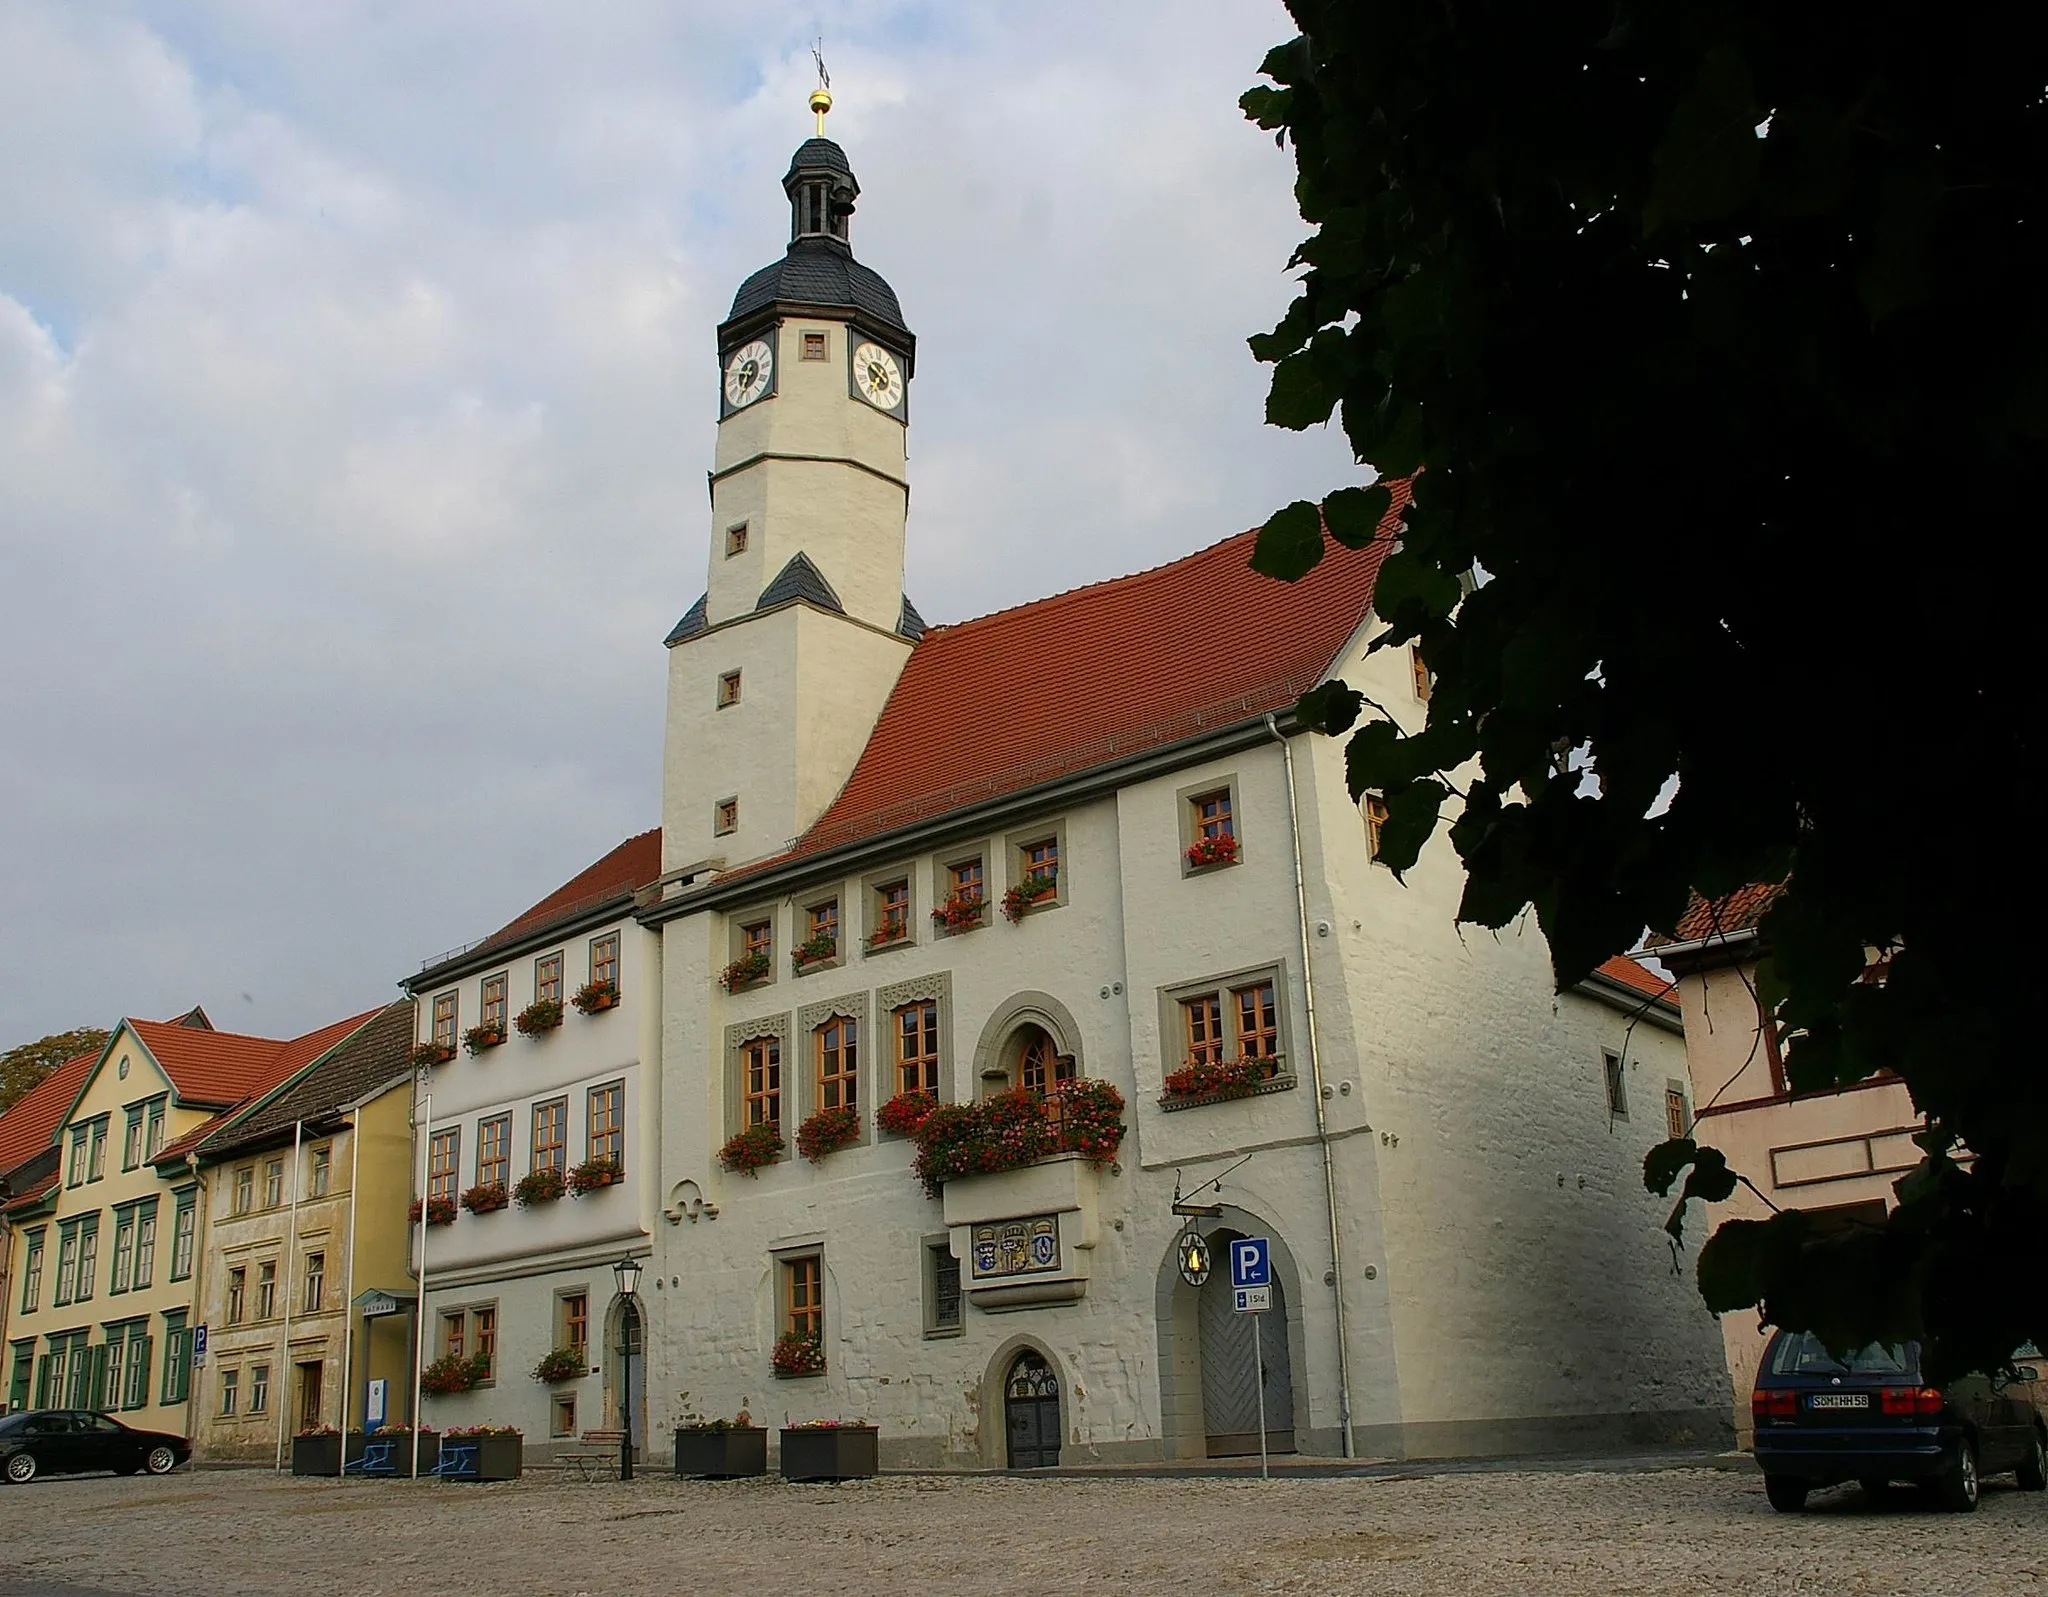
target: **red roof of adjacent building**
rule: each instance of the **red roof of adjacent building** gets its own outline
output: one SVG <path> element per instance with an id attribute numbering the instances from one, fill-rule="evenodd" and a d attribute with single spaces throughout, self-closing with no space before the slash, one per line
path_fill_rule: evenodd
<path id="1" fill-rule="evenodd" d="M 931 629 L 916 643 L 845 787 L 793 850 L 798 855 L 837 846 L 1284 708 L 1321 679 L 1369 609 L 1374 582 L 1411 497 L 1408 482 L 1397 481 L 1378 535 L 1361 551 L 1326 540 L 1323 560 L 1293 584 L 1257 575 L 1248 565 L 1257 534 L 1248 531 L 1165 566 L 1073 590 L 968 622 Z"/>
<path id="2" fill-rule="evenodd" d="M 217 1031 L 201 1031 L 171 1023 L 131 1021 L 130 1026 L 168 1074 L 180 1100 L 190 1104 L 229 1105 L 274 1086 L 307 1065 L 380 1012 L 374 1008 L 286 1042 Z"/>
<path id="3" fill-rule="evenodd" d="M 480 949 L 512 940 L 557 920 L 561 920 L 652 884 L 661 874 L 661 830 L 657 827 L 628 839 L 476 946 Z"/>
<path id="4" fill-rule="evenodd" d="M 57 1065 L 47 1077 L 0 1114 L 0 1177 L 5 1175 L 47 1149 L 83 1085 L 91 1067 L 99 1056 L 97 1052 L 76 1057 Z"/>
<path id="5" fill-rule="evenodd" d="M 1748 885 L 1718 900 L 1708 900 L 1694 893 L 1671 938 L 1653 940 L 1652 947 L 1659 941 L 1689 942 L 1755 927 L 1784 890 L 1784 883 Z"/>
<path id="6" fill-rule="evenodd" d="M 1649 970 L 1632 957 L 1622 955 L 1610 957 L 1597 968 L 1597 973 L 1625 985 L 1649 998 L 1672 1001 L 1672 983 Z"/>

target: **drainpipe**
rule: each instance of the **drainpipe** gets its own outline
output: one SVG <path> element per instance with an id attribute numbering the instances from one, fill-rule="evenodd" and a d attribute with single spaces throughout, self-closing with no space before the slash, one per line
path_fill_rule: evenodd
<path id="1" fill-rule="evenodd" d="M 193 1149 L 184 1156 L 195 1185 L 195 1228 L 193 1268 L 191 1274 L 192 1307 L 187 1321 L 186 1364 L 185 1435 L 192 1440 L 195 1460 L 198 1453 L 195 1419 L 198 1379 L 191 1360 L 191 1337 L 196 1324 L 202 1323 L 206 1307 L 205 1295 L 199 1288 L 211 1278 L 205 1266 L 207 1237 L 210 1232 L 210 1196 L 206 1174 L 201 1168 L 197 1150 Z M 175 1212 L 174 1208 L 172 1248 L 175 1257 Z"/>
<path id="2" fill-rule="evenodd" d="M 1266 727 L 1280 746 L 1285 770 L 1292 855 L 1316 1132 L 1321 1152 L 1332 1267 L 1338 1349 L 1340 1410 L 1343 1457 L 1355 1457 L 1340 1220 L 1334 1169 L 1334 1158 L 1324 1099 L 1324 1083 L 1315 1010 L 1315 994 L 1295 772 L 1291 744 L 1280 731 L 1274 714 L 1264 716 Z"/>
<path id="3" fill-rule="evenodd" d="M 279 1284 L 284 1296 L 280 1350 L 273 1385 L 273 1397 L 277 1419 L 274 1470 L 280 1474 L 284 1468 L 287 1404 L 295 1399 L 287 1377 L 291 1369 L 290 1350 L 298 1211 L 300 1192 L 300 1163 L 302 1150 L 303 1120 L 294 1123 L 292 1167 L 292 1191 L 282 1278 Z"/>
<path id="4" fill-rule="evenodd" d="M 339 1455 L 337 1476 L 346 1472 L 346 1439 L 349 1429 L 348 1420 L 353 1397 L 354 1372 L 352 1358 L 356 1311 L 354 1306 L 355 1262 L 358 1243 L 357 1222 L 357 1202 L 361 1129 L 361 1105 L 357 1104 L 349 1110 L 351 1161 L 343 1308 L 344 1312 Z"/>

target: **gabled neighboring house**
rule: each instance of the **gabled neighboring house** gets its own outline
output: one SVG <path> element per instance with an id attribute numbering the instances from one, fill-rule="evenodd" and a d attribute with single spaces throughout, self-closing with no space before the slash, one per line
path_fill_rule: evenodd
<path id="1" fill-rule="evenodd" d="M 320 1427 L 360 1428 L 371 1381 L 391 1395 L 386 1417 L 400 1420 L 409 1401 L 414 1298 L 408 1280 L 405 1200 L 410 1170 L 413 1005 L 396 1000 L 305 1069 L 238 1109 L 225 1122 L 165 1148 L 158 1165 L 174 1172 L 194 1153 L 204 1205 L 197 1315 L 211 1327 L 208 1363 L 197 1383 L 193 1436 L 198 1457 L 282 1460 L 293 1433 Z M 368 1302 L 381 1312 L 360 1319 L 350 1305 Z"/>
<path id="2" fill-rule="evenodd" d="M 88 1053 L 60 1063 L 45 1079 L 0 1115 L 0 1345 L 8 1342 L 11 1324 L 22 1297 L 15 1290 L 27 1280 L 16 1272 L 31 1263 L 25 1248 L 18 1259 L 14 1245 L 17 1217 L 38 1212 L 59 1168 L 55 1133 L 97 1056 Z M 0 1412 L 12 1412 L 26 1405 L 31 1386 L 35 1349 L 32 1336 L 11 1351 L 6 1389 L 0 1391 Z M 45 1262 L 39 1252 L 32 1261 L 39 1273 Z M 39 1279 L 30 1296 L 41 1294 Z"/>
<path id="3" fill-rule="evenodd" d="M 1655 939 L 1651 950 L 1673 974 L 1684 1015 L 1688 1068 L 1696 1104 L 1696 1140 L 1716 1147 L 1762 1194 L 1743 1186 L 1713 1212 L 1713 1222 L 1765 1218 L 1775 1207 L 1809 1209 L 1840 1225 L 1880 1222 L 1894 1203 L 1896 1180 L 1921 1161 L 1921 1152 L 1911 1139 L 1922 1123 L 1904 1083 L 1888 1073 L 1820 1092 L 1793 1095 L 1785 1075 L 1776 1031 L 1762 1012 L 1756 994 L 1756 966 L 1767 950 L 1760 924 L 1781 890 L 1773 885 L 1752 885 L 1716 902 L 1695 898 L 1669 939 Z M 1748 1400 L 1768 1335 L 1751 1315 L 1729 1314 L 1720 1319 L 1737 1436 L 1746 1447 L 1753 1431 Z"/>
<path id="4" fill-rule="evenodd" d="M 37 1190 L 11 1203 L 10 1276 L 18 1282 L 9 1329 L 11 1404 L 117 1410 L 140 1427 L 189 1433 L 190 1354 L 201 1250 L 198 1176 L 191 1164 L 162 1164 L 165 1149 L 217 1122 L 244 1100 L 288 1078 L 366 1022 L 367 1013 L 285 1042 L 213 1031 L 197 1011 L 183 1023 L 124 1019 L 77 1079 L 46 1135 L 56 1165 Z"/>
<path id="5" fill-rule="evenodd" d="M 427 1391 L 422 1414 L 435 1424 L 503 1423 L 519 1425 L 531 1446 L 619 1423 L 619 1367 L 597 1353 L 593 1338 L 616 1325 L 612 1266 L 621 1256 L 646 1256 L 658 1192 L 660 977 L 658 940 L 634 919 L 635 906 L 659 873 L 660 833 L 649 831 L 622 844 L 482 943 L 429 965 L 402 985 L 416 1001 L 424 1077 L 417 1112 L 414 1194 L 423 1178 L 428 1222 L 413 1232 L 425 1242 L 427 1362 L 458 1374 L 459 1391 Z M 557 1350 L 577 1370 L 548 1385 L 531 1378 L 543 1356 Z M 645 1413 L 645 1386 L 635 1380 L 635 1410 Z"/>

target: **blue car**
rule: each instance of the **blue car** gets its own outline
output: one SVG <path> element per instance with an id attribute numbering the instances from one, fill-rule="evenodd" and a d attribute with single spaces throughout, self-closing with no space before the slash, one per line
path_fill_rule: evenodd
<path id="1" fill-rule="evenodd" d="M 2048 1486 L 2048 1435 L 2023 1383 L 2035 1379 L 2032 1369 L 2016 1369 L 1996 1379 L 1969 1375 L 1937 1389 L 1922 1380 L 1918 1344 L 1871 1345 L 1840 1361 L 1811 1333 L 1778 1331 L 1765 1351 L 1751 1400 L 1756 1461 L 1764 1474 L 1767 1497 L 1775 1510 L 1801 1511 L 1811 1490 L 1855 1479 L 1873 1499 L 1898 1480 L 1921 1484 L 1949 1509 L 1967 1513 L 1977 1506 L 1982 1476 L 2013 1472 L 2021 1489 L 2038 1492 Z"/>

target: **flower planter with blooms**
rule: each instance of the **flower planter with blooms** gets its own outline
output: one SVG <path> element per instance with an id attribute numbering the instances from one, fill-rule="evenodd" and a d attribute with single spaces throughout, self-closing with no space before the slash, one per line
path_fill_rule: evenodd
<path id="1" fill-rule="evenodd" d="M 877 1111 L 876 1122 L 879 1130 L 893 1135 L 912 1136 L 938 1103 L 936 1094 L 928 1091 L 900 1092 L 884 1103 Z"/>
<path id="2" fill-rule="evenodd" d="M 519 1179 L 513 1190 L 514 1199 L 523 1208 L 555 1201 L 564 1196 L 567 1190 L 566 1178 L 559 1168 L 547 1167 L 533 1170 Z"/>
<path id="3" fill-rule="evenodd" d="M 932 920 L 949 935 L 974 929 L 983 923 L 987 902 L 981 893 L 961 892 L 953 895 L 931 911 Z"/>
<path id="4" fill-rule="evenodd" d="M 1278 1060 L 1247 1055 L 1231 1061 L 1192 1061 L 1164 1077 L 1164 1095 L 1170 1099 L 1250 1096 L 1278 1071 Z"/>
<path id="5" fill-rule="evenodd" d="M 864 940 L 864 949 L 874 951 L 901 943 L 909 939 L 908 921 L 892 921 L 887 921 Z"/>
<path id="6" fill-rule="evenodd" d="M 836 935 L 826 931 L 808 939 L 791 951 L 792 970 L 801 975 L 808 967 L 829 961 L 836 957 L 838 946 Z"/>
<path id="7" fill-rule="evenodd" d="M 464 1049 L 473 1057 L 502 1044 L 506 1039 L 505 1029 L 500 1024 L 486 1024 L 470 1028 L 463 1033 L 462 1041 Z"/>
<path id="8" fill-rule="evenodd" d="M 848 1107 L 820 1109 L 801 1124 L 795 1137 L 798 1152 L 809 1162 L 818 1163 L 830 1154 L 856 1142 L 860 1132 L 860 1117 L 855 1109 Z"/>
<path id="9" fill-rule="evenodd" d="M 454 1395 L 470 1391 L 489 1373 L 489 1360 L 482 1353 L 467 1357 L 453 1354 L 445 1355 L 426 1366 L 420 1377 L 421 1391 L 437 1396 Z"/>
<path id="10" fill-rule="evenodd" d="M 718 1158 L 727 1171 L 752 1175 L 760 1168 L 774 1162 L 785 1147 L 778 1123 L 767 1122 L 746 1129 L 733 1136 L 721 1147 Z"/>
<path id="11" fill-rule="evenodd" d="M 581 986 L 572 997 L 571 1002 L 580 1013 L 588 1016 L 616 1007 L 619 1000 L 617 983 L 609 981 L 597 982 L 593 981 Z"/>
<path id="12" fill-rule="evenodd" d="M 1011 1171 L 1061 1153 L 1077 1153 L 1099 1167 L 1113 1161 L 1125 1133 L 1122 1118 L 1125 1102 L 1113 1086 L 1103 1081 L 1079 1079 L 1059 1084 L 1048 1093 L 1017 1089 L 974 1103 L 936 1105 L 912 1134 L 917 1149 L 912 1172 L 922 1181 L 928 1196 L 937 1197 L 947 1179 Z"/>
<path id="13" fill-rule="evenodd" d="M 772 967 L 770 956 L 764 952 L 757 952 L 740 957 L 727 966 L 718 977 L 719 985 L 729 992 L 740 990 L 757 982 L 768 975 Z"/>
<path id="14" fill-rule="evenodd" d="M 1239 852 L 1239 842 L 1233 834 L 1223 833 L 1200 838 L 1186 850 L 1187 863 L 1194 868 L 1202 868 L 1236 862 Z"/>
<path id="15" fill-rule="evenodd" d="M 423 1211 L 427 1225 L 440 1226 L 453 1223 L 457 1216 L 457 1207 L 454 1200 L 444 1197 L 433 1197 L 423 1201 L 415 1199 L 410 1206 L 408 1212 L 409 1223 L 417 1224 L 421 1220 Z"/>
<path id="16" fill-rule="evenodd" d="M 563 1020 L 563 1008 L 558 1000 L 541 999 L 533 1002 L 520 1012 L 513 1022 L 521 1034 L 528 1037 L 538 1037 L 560 1026 Z"/>
<path id="17" fill-rule="evenodd" d="M 416 1045 L 410 1052 L 409 1061 L 415 1070 L 447 1062 L 453 1058 L 454 1048 L 431 1042 Z"/>
<path id="18" fill-rule="evenodd" d="M 777 1340 L 771 1355 L 771 1364 L 776 1376 L 782 1378 L 797 1378 L 824 1374 L 826 1367 L 825 1354 L 819 1338 L 788 1331 Z"/>
<path id="19" fill-rule="evenodd" d="M 618 1183 L 622 1178 L 622 1169 L 618 1160 L 608 1156 L 599 1156 L 588 1160 L 572 1168 L 567 1174 L 567 1185 L 573 1195 L 580 1197 Z"/>
<path id="20" fill-rule="evenodd" d="M 460 1204 L 472 1214 L 480 1215 L 505 1209 L 511 1199 L 507 1187 L 501 1182 L 474 1185 L 460 1196 Z"/>
<path id="21" fill-rule="evenodd" d="M 1006 891 L 1002 900 L 1002 913 L 1012 924 L 1019 923 L 1032 906 L 1057 894 L 1057 877 L 1049 874 L 1035 873 L 1026 877 Z"/>
<path id="22" fill-rule="evenodd" d="M 544 1384 L 556 1384 L 581 1377 L 588 1372 L 587 1349 L 572 1346 L 555 1348 L 542 1356 L 532 1371 L 532 1379 Z"/>

